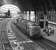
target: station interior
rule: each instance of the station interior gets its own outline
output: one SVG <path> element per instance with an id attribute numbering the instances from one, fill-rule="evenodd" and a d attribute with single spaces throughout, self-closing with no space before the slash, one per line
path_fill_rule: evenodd
<path id="1" fill-rule="evenodd" d="M 0 0 L 0 50 L 56 50 L 56 0 Z"/>

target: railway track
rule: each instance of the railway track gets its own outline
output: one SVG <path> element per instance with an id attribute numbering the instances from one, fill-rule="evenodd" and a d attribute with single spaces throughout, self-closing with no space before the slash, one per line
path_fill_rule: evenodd
<path id="1" fill-rule="evenodd" d="M 53 42 L 44 38 L 40 38 L 36 40 L 33 40 L 36 44 L 39 44 L 40 46 L 43 47 L 45 50 L 56 50 L 56 43 Z M 24 32 L 23 32 L 24 33 Z M 32 40 L 32 39 L 31 40 Z"/>
<path id="2" fill-rule="evenodd" d="M 30 39 L 32 40 L 37 44 L 38 44 L 46 50 L 56 50 L 56 43 L 53 42 L 44 38 L 41 38 L 36 40 Z M 26 33 L 24 29 L 24 31 L 21 30 L 21 32 L 25 33 L 23 34 L 27 33 L 27 31 Z M 19 28 L 20 30 L 19 26 L 16 25 L 18 24 L 14 24 L 18 27 L 16 28 Z"/>
<path id="3" fill-rule="evenodd" d="M 0 31 L 0 50 L 12 50 L 12 46 L 11 48 L 10 43 L 6 34 L 6 31 Z"/>
<path id="4" fill-rule="evenodd" d="M 7 21 L 3 21 L 5 22 L 1 22 L 0 25 L 0 50 L 12 50 L 12 48 L 11 48 L 9 40 L 8 41 L 7 31 L 6 24 L 7 26 Z"/>
<path id="5" fill-rule="evenodd" d="M 56 43 L 53 42 L 47 39 L 43 38 L 42 39 L 34 40 L 33 41 L 38 44 L 42 47 L 46 49 L 44 50 L 56 50 Z"/>

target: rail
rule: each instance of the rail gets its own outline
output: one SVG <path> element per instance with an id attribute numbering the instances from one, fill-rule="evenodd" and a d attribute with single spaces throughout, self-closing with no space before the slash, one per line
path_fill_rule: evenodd
<path id="1" fill-rule="evenodd" d="M 5 46 L 3 45 L 4 50 L 5 50 Z"/>
<path id="2" fill-rule="evenodd" d="M 8 49 L 6 50 L 10 49 L 10 46 L 6 44 L 10 43 L 9 42 L 9 41 L 5 35 L 6 31 L 2 30 L 0 31 L 1 33 L 1 42 L 2 48 L 0 49 L 4 50 Z"/>
<path id="3" fill-rule="evenodd" d="M 54 22 L 48 21 L 48 24 L 56 25 L 56 23 Z"/>
<path id="4" fill-rule="evenodd" d="M 47 39 L 43 38 L 40 38 L 42 39 L 33 40 L 34 42 L 39 44 L 40 46 L 46 50 L 56 50 L 56 43 L 53 42 Z"/>

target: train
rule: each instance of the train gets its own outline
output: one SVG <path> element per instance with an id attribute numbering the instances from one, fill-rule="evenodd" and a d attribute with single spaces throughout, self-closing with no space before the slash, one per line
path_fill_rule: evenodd
<path id="1" fill-rule="evenodd" d="M 39 25 L 34 23 L 35 22 L 32 22 L 28 20 L 23 19 L 19 20 L 21 19 L 16 19 L 16 23 L 15 21 L 14 23 L 17 27 L 18 28 L 26 35 L 27 35 L 31 38 L 38 38 L 42 37 L 41 33 L 41 29 Z"/>

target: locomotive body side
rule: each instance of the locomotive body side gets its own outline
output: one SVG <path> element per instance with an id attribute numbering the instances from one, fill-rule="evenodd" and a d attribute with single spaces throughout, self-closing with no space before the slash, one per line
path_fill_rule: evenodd
<path id="1" fill-rule="evenodd" d="M 37 37 L 38 39 L 41 36 L 41 29 L 39 25 L 34 25 L 34 23 L 31 22 L 23 21 L 23 20 L 19 22 L 19 21 L 16 24 L 21 28 L 22 31 L 25 32 L 26 31 L 27 33 L 24 34 L 26 34 L 29 35 L 30 37 Z M 22 21 L 23 21 L 23 22 Z"/>

